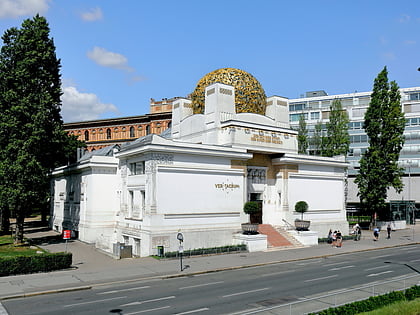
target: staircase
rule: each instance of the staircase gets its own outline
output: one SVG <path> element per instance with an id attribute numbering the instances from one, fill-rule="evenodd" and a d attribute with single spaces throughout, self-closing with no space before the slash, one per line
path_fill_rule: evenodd
<path id="1" fill-rule="evenodd" d="M 267 235 L 267 240 L 269 248 L 273 249 L 274 248 L 283 248 L 298 247 L 303 246 L 295 240 L 283 230 L 274 228 L 274 227 L 269 224 L 259 224 L 258 232 L 261 234 Z"/>

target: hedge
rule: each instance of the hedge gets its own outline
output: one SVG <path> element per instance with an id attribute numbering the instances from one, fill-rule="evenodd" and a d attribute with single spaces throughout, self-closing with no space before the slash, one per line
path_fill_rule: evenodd
<path id="1" fill-rule="evenodd" d="M 401 301 L 410 301 L 420 297 L 420 286 L 416 285 L 410 288 L 409 288 L 404 291 L 396 291 L 388 293 L 383 295 L 371 297 L 366 300 L 358 301 L 337 307 L 331 308 L 316 313 L 312 313 L 309 315 L 351 315 L 372 311 L 391 304 Z"/>
<path id="2" fill-rule="evenodd" d="M 42 272 L 47 272 L 56 270 L 65 269 L 70 267 L 72 263 L 72 253 L 66 253 L 62 252 L 60 253 L 47 253 L 35 255 L 26 255 L 11 257 L 6 257 L 0 258 L 0 276 L 5 276 L 12 275 L 33 273 Z"/>
<path id="3" fill-rule="evenodd" d="M 216 254 L 246 251 L 248 247 L 244 244 L 239 244 L 241 245 L 231 245 L 219 247 L 207 248 L 203 248 L 188 250 L 184 250 L 183 255 L 184 257 L 189 256 L 207 255 Z M 179 253 L 180 252 L 177 251 L 173 252 L 165 252 L 164 254 L 164 258 L 168 258 L 179 257 Z"/>

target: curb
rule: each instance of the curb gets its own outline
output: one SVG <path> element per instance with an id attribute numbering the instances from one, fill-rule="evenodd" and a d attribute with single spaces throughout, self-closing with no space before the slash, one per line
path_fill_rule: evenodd
<path id="1" fill-rule="evenodd" d="M 88 290 L 92 288 L 92 286 L 80 286 L 82 287 L 63 288 L 52 290 L 24 293 L 15 295 L 0 297 L 0 300 L 6 300 L 18 298 L 33 297 L 31 296 L 45 295 L 49 294 L 58 293 L 70 292 L 75 291 Z"/>

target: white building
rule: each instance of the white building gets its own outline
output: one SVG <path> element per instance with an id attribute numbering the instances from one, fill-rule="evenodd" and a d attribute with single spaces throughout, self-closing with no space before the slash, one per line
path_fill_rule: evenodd
<path id="1" fill-rule="evenodd" d="M 292 223 L 301 216 L 293 210 L 296 201 L 305 200 L 310 207 L 304 218 L 311 221 L 311 230 L 319 232 L 320 237 L 324 237 L 330 228 L 348 232 L 344 196 L 346 163 L 343 158 L 326 158 L 297 154 L 297 132 L 289 128 L 288 99 L 275 96 L 268 98 L 265 115 L 246 112 L 238 113 L 235 104 L 235 87 L 215 82 L 205 89 L 205 114 L 194 114 L 190 99 L 178 99 L 173 104 L 172 128 L 162 135 L 148 135 L 120 147 L 109 147 L 85 154 L 75 165 L 58 168 L 53 173 L 53 204 L 52 225 L 55 230 L 72 229 L 81 239 L 111 254 L 117 242 L 133 245 L 133 255 L 142 257 L 157 254 L 157 246 L 164 246 L 165 251 L 177 251 L 179 243 L 175 236 L 180 230 L 184 236 L 184 249 L 191 249 L 235 244 L 235 235 L 241 231 L 241 224 L 249 220 L 242 210 L 244 203 L 249 200 L 259 200 L 262 205 L 261 222 L 280 228 Z"/>

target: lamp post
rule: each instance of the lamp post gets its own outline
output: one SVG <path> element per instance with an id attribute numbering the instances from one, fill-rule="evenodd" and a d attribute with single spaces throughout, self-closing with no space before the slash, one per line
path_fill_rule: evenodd
<path id="1" fill-rule="evenodd" d="M 180 261 L 180 265 L 181 271 L 183 271 L 182 260 L 183 248 L 182 244 L 184 239 L 183 236 L 183 234 L 179 232 L 177 235 L 177 239 L 179 240 L 179 249 Z"/>

